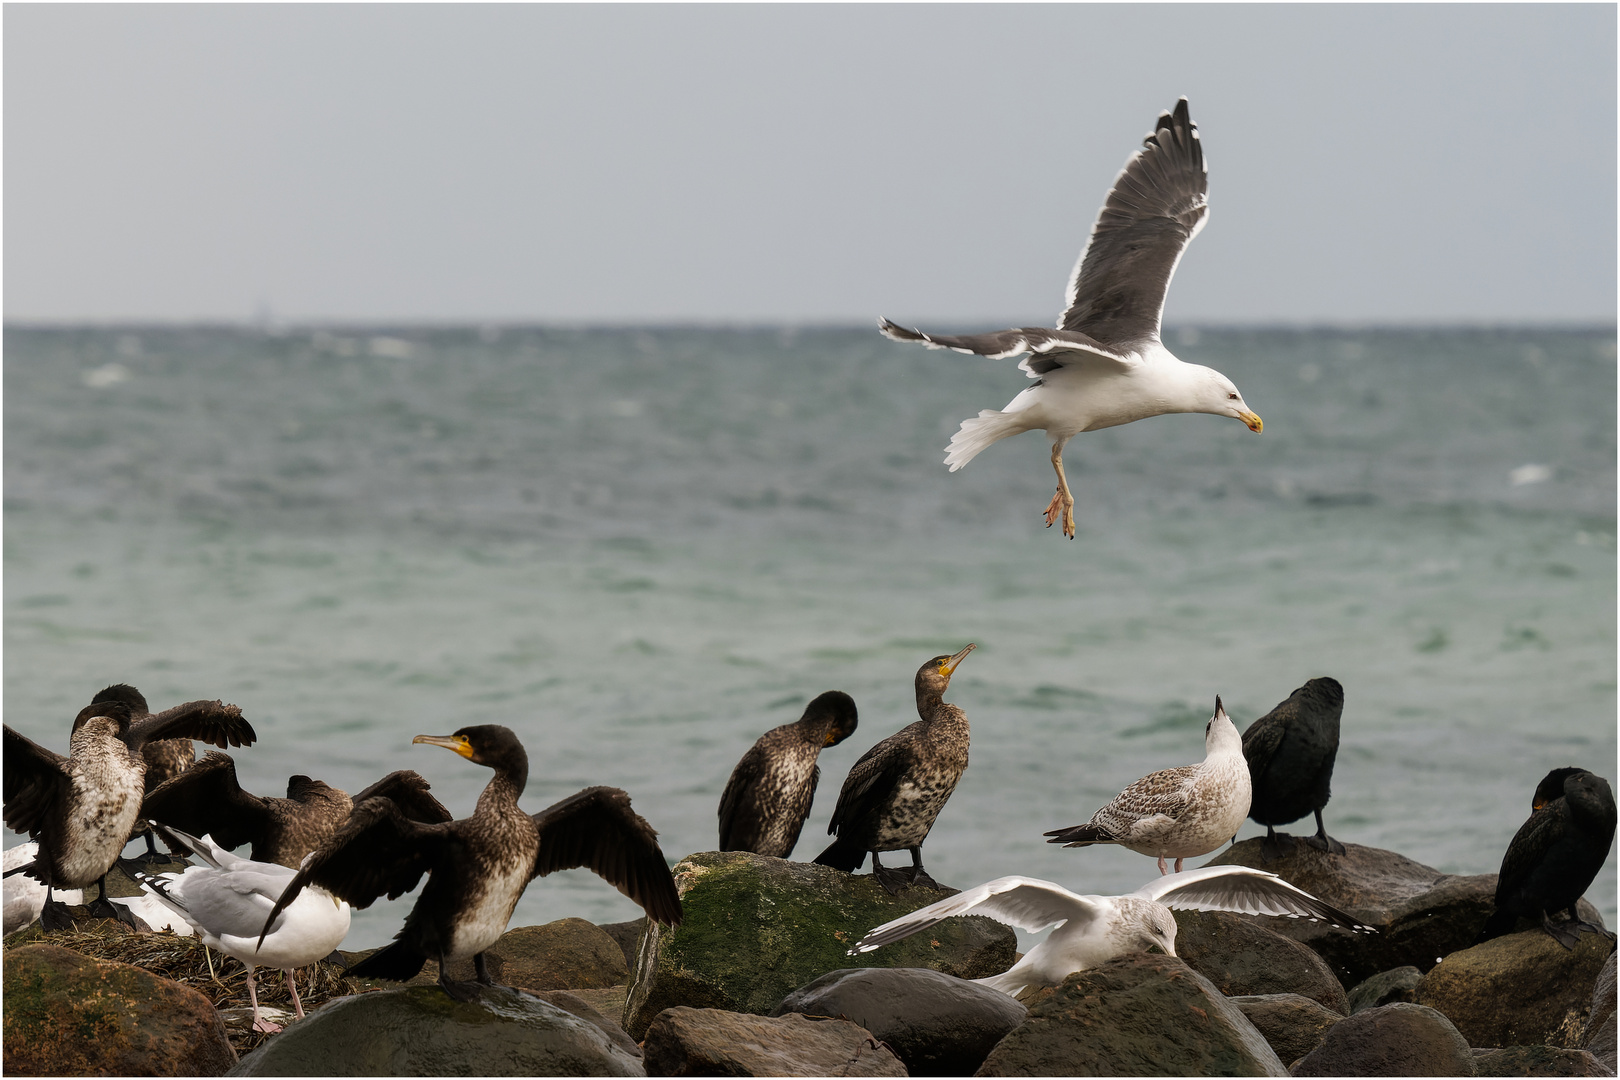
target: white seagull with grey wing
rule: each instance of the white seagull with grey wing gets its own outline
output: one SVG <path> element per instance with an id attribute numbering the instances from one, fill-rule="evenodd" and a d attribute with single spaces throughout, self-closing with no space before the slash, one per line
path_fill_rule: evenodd
<path id="1" fill-rule="evenodd" d="M 1160 322 L 1167 288 L 1187 244 L 1203 228 L 1207 215 L 1207 171 L 1197 130 L 1182 97 L 1172 113 L 1162 113 L 1154 130 L 1116 178 L 1067 285 L 1066 306 L 1055 329 L 1019 328 L 981 335 L 946 336 L 905 329 L 885 318 L 879 320 L 881 332 L 892 339 L 999 359 L 1028 354 L 1018 365 L 1034 382 L 1000 411 L 986 410 L 963 422 L 947 449 L 946 463 L 956 472 L 994 442 L 1029 430 L 1044 429 L 1052 441 L 1051 461 L 1057 476 L 1057 491 L 1044 513 L 1048 528 L 1061 514 L 1065 536 L 1075 537 L 1073 498 L 1066 481 L 1061 453 L 1074 435 L 1167 413 L 1200 412 L 1239 419 L 1255 432 L 1263 431 L 1262 419 L 1250 410 L 1231 380 L 1216 370 L 1179 361 L 1160 341 Z"/>
<path id="2" fill-rule="evenodd" d="M 958 915 L 984 915 L 1032 933 L 1057 928 L 1001 975 L 973 980 L 1015 997 L 1027 987 L 1058 985 L 1070 973 L 1097 966 L 1125 953 L 1157 949 L 1173 957 L 1177 925 L 1170 909 L 1228 911 L 1319 920 L 1354 931 L 1376 932 L 1345 913 L 1266 871 L 1240 866 L 1213 866 L 1163 876 L 1124 896 L 1079 895 L 1049 881 L 1018 876 L 1003 877 L 968 889 L 871 930 L 848 953 L 866 953 Z"/>

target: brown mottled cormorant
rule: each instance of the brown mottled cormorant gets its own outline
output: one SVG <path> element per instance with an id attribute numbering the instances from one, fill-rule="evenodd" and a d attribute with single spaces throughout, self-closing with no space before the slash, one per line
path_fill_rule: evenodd
<path id="1" fill-rule="evenodd" d="M 1331 797 L 1330 784 L 1340 739 L 1340 724 L 1344 701 L 1343 689 L 1334 678 L 1313 678 L 1243 732 L 1242 745 L 1251 776 L 1252 800 L 1249 817 L 1268 828 L 1260 849 L 1263 863 L 1292 852 L 1296 838 L 1274 832 L 1274 826 L 1288 824 L 1314 811 L 1318 832 L 1304 841 L 1323 851 L 1344 855 L 1345 847 L 1326 833 L 1321 812 Z"/>
<path id="2" fill-rule="evenodd" d="M 408 819 L 392 799 L 377 796 L 358 801 L 346 823 L 311 856 L 282 894 L 265 926 L 309 884 L 319 885 L 359 909 L 386 893 L 391 900 L 414 888 L 425 872 L 430 878 L 394 942 L 350 968 L 353 976 L 405 981 L 417 974 L 428 958 L 439 962 L 439 983 L 454 999 L 472 1000 L 480 985 L 492 985 L 483 954 L 503 933 L 514 908 L 531 878 L 586 865 L 643 907 L 652 921 L 675 926 L 681 921 L 680 902 L 673 878 L 650 825 L 632 810 L 627 793 L 614 787 L 589 787 L 532 816 L 517 806 L 528 776 L 528 758 L 516 735 L 503 725 L 465 726 L 451 736 L 418 736 L 412 741 L 444 747 L 495 771 L 470 818 L 429 825 Z M 449 963 L 471 956 L 474 961 L 477 983 L 461 983 L 448 978 Z"/>
<path id="3" fill-rule="evenodd" d="M 409 818 L 427 823 L 451 821 L 450 812 L 429 794 L 429 783 L 413 770 L 398 770 L 367 788 L 353 802 L 344 791 L 304 775 L 289 777 L 286 798 L 256 796 L 240 788 L 231 756 L 212 751 L 203 760 L 146 796 L 141 815 L 155 822 L 196 835 L 208 834 L 222 848 L 233 849 L 250 842 L 250 860 L 297 868 L 305 855 L 319 847 L 347 818 L 354 803 L 375 795 L 391 798 Z"/>
<path id="4" fill-rule="evenodd" d="M 1182 872 L 1183 859 L 1209 853 L 1232 838 L 1250 810 L 1250 778 L 1242 753 L 1241 739 L 1217 695 L 1214 714 L 1206 726 L 1206 758 L 1199 764 L 1158 771 L 1135 781 L 1093 815 L 1087 824 L 1047 832 L 1048 842 L 1077 848 L 1102 843 L 1118 844 L 1138 853 L 1156 857 L 1161 875 L 1168 874 L 1166 859 L 1175 858 L 1175 872 Z"/>
<path id="5" fill-rule="evenodd" d="M 827 831 L 838 838 L 813 861 L 849 872 L 857 871 L 870 851 L 875 879 L 892 895 L 908 884 L 941 888 L 923 869 L 919 849 L 968 764 L 970 728 L 964 711 L 941 700 L 954 671 L 976 645 L 970 644 L 956 654 L 933 657 L 915 675 L 916 701 L 920 719 L 878 743 L 857 761 L 844 781 Z M 879 852 L 909 849 L 914 863 L 909 870 L 882 867 Z"/>
<path id="6" fill-rule="evenodd" d="M 74 721 L 69 757 L 62 757 L 4 725 L 4 821 L 7 826 L 40 842 L 35 860 L 6 874 L 24 872 L 51 887 L 81 888 L 95 881 L 103 890 L 91 911 L 100 916 L 130 919 L 128 912 L 107 901 L 104 879 L 130 835 L 141 808 L 146 764 L 140 752 L 147 742 L 167 738 L 195 739 L 218 746 L 251 745 L 256 735 L 237 707 L 217 701 L 192 701 L 163 712 L 134 719 L 126 702 L 113 700 L 85 707 Z M 47 929 L 64 928 L 66 918 L 49 898 L 40 920 Z"/>
<path id="7" fill-rule="evenodd" d="M 839 744 L 856 730 L 858 720 L 855 702 L 846 692 L 827 691 L 810 702 L 798 722 L 779 726 L 762 735 L 738 762 L 727 783 L 719 805 L 719 851 L 747 851 L 786 859 L 790 856 L 809 813 L 820 774 L 817 758 L 822 748 Z"/>
<path id="8" fill-rule="evenodd" d="M 1539 784 L 1532 802 L 1532 814 L 1514 836 L 1503 856 L 1495 898 L 1496 909 L 1485 924 L 1475 944 L 1512 932 L 1519 917 L 1540 918 L 1544 930 L 1567 949 L 1573 949 L 1581 932 L 1607 933 L 1577 917 L 1576 904 L 1606 862 L 1616 828 L 1616 804 L 1610 784 L 1603 778 L 1582 768 L 1568 767 L 1552 770 Z M 1555 924 L 1552 914 L 1566 913 L 1568 918 Z"/>
<path id="9" fill-rule="evenodd" d="M 150 793 L 163 783 L 182 772 L 196 761 L 196 752 L 191 739 L 162 739 L 146 743 L 141 751 L 147 767 L 144 780 L 145 792 Z M 136 688 L 127 684 L 113 684 L 98 692 L 92 699 L 91 705 L 120 700 L 129 706 L 132 722 L 151 714 L 145 696 Z M 144 837 L 147 848 L 145 858 L 158 859 L 153 833 L 144 820 L 137 820 L 131 839 L 138 835 Z"/>

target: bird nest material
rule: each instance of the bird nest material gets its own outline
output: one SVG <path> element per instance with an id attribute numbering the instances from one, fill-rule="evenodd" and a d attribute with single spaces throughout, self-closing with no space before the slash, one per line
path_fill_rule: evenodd
<path id="1" fill-rule="evenodd" d="M 225 1021 L 228 1038 L 239 1057 L 258 1047 L 272 1036 L 252 1029 L 245 965 L 215 951 L 212 957 L 213 975 L 201 940 L 166 931 L 147 933 L 109 933 L 94 931 L 71 931 L 49 934 L 39 939 L 96 959 L 126 963 L 187 986 L 208 998 Z M 374 988 L 346 976 L 338 964 L 321 961 L 295 972 L 304 1009 L 309 1013 L 332 999 Z M 292 1017 L 292 1003 L 284 979 L 278 969 L 261 966 L 256 969 L 256 986 L 261 1009 L 286 1010 L 288 1023 Z"/>

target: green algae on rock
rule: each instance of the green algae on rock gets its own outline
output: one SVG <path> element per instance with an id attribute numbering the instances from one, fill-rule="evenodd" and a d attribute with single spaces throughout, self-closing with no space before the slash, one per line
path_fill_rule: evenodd
<path id="1" fill-rule="evenodd" d="M 642 1038 L 653 1018 L 666 1007 L 684 1006 L 769 1015 L 788 993 L 826 972 L 852 967 L 925 967 L 968 979 L 997 974 L 1013 964 L 1017 939 L 1011 928 L 982 916 L 953 918 L 892 946 L 851 959 L 846 951 L 869 929 L 951 894 L 912 887 L 891 898 L 869 875 L 853 875 L 827 867 L 741 852 L 705 852 L 689 856 L 674 868 L 685 917 L 679 928 L 656 927 L 643 938 L 626 1005 L 625 1026 L 633 1037 Z"/>

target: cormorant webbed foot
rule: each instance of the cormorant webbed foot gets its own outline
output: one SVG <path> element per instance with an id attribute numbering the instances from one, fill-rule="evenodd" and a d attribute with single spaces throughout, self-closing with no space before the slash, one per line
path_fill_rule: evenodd
<path id="1" fill-rule="evenodd" d="M 49 932 L 72 931 L 76 929 L 76 925 L 69 912 L 68 905 L 58 900 L 50 899 L 43 905 L 39 919 L 42 929 Z"/>
<path id="2" fill-rule="evenodd" d="M 883 867 L 879 861 L 877 852 L 873 851 L 872 856 L 873 867 L 872 875 L 885 890 L 891 895 L 898 895 L 901 889 L 911 884 L 911 877 L 909 869 L 903 869 Z"/>
<path id="3" fill-rule="evenodd" d="M 1315 812 L 1315 817 L 1318 828 L 1315 836 L 1306 838 L 1306 842 L 1317 849 L 1337 855 L 1344 855 L 1346 850 L 1343 844 L 1335 840 L 1326 833 L 1320 807 Z"/>
<path id="4" fill-rule="evenodd" d="M 1267 836 L 1262 839 L 1260 851 L 1262 863 L 1268 864 L 1280 858 L 1284 858 L 1293 854 L 1296 849 L 1296 838 L 1289 834 L 1277 834 L 1272 827 L 1268 826 Z"/>

